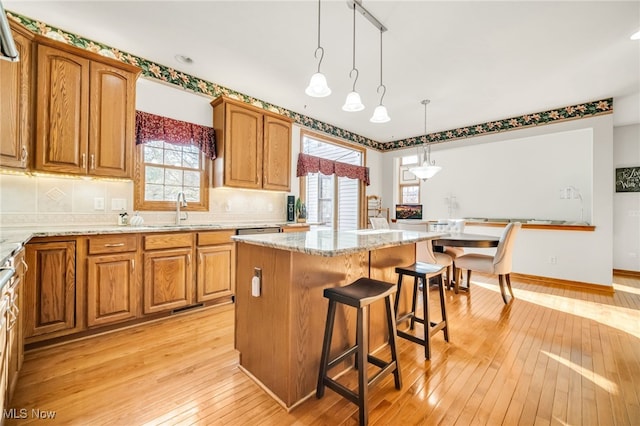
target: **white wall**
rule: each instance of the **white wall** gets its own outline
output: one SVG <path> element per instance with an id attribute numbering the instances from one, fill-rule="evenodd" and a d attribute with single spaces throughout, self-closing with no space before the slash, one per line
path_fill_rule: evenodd
<path id="1" fill-rule="evenodd" d="M 640 193 L 614 193 L 613 251 L 613 268 L 631 271 L 640 271 Z M 614 168 L 640 166 L 640 125 L 636 124 L 614 128 Z"/>
<path id="2" fill-rule="evenodd" d="M 519 235 L 514 256 L 514 272 L 603 285 L 612 285 L 613 195 L 613 134 L 612 115 L 597 117 L 507 132 L 436 145 L 432 149 L 432 159 L 445 168 L 439 174 L 421 186 L 421 197 L 429 219 L 447 218 L 447 210 L 442 198 L 449 193 L 455 194 L 460 206 L 457 216 L 474 215 L 493 217 L 514 217 L 572 220 L 579 217 L 578 200 L 560 200 L 558 190 L 567 185 L 573 185 L 580 188 L 585 198 L 585 216 L 596 228 L 594 232 L 525 230 Z M 390 182 L 386 191 L 394 201 L 397 196 L 397 183 L 395 163 L 399 157 L 416 152 L 410 149 L 385 154 L 383 176 L 384 182 Z M 494 172 L 500 167 L 495 164 L 487 165 L 493 172 L 482 172 L 482 165 L 495 162 L 494 157 L 501 163 L 513 163 L 519 166 L 503 177 Z M 469 227 L 470 232 L 482 233 L 500 232 L 499 228 Z M 539 154 L 524 142 L 538 142 L 546 148 Z M 526 188 L 528 193 L 509 193 L 509 187 Z M 507 149 L 505 143 L 512 145 L 506 157 L 499 152 Z M 540 170 L 540 177 L 530 172 L 534 170 Z M 550 261 L 551 256 L 558 260 L 554 265 Z M 517 170 L 525 170 L 530 173 L 518 173 Z M 590 146 L 590 152 L 585 151 L 585 146 Z"/>

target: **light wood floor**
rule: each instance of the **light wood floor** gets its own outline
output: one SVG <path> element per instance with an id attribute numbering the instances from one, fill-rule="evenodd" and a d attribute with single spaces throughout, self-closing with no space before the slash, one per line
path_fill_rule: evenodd
<path id="1" fill-rule="evenodd" d="M 370 425 L 467 425 L 471 424 L 506 425 L 640 425 L 640 279 L 615 277 L 615 295 L 547 286 L 514 280 L 515 301 L 507 307 L 502 302 L 495 278 L 475 275 L 471 295 L 447 293 L 452 341 L 447 345 L 439 335 L 434 340 L 432 361 L 424 361 L 420 347 L 400 338 L 403 390 L 395 391 L 391 376 L 379 384 L 370 393 Z M 328 389 L 323 400 L 313 397 L 288 414 L 237 368 L 238 356 L 233 349 L 233 305 L 209 310 L 186 314 L 163 321 L 59 346 L 27 353 L 17 392 L 10 407 L 28 410 L 27 420 L 10 420 L 8 424 L 122 425 L 163 424 L 250 425 L 357 425 L 357 407 Z M 55 420 L 34 420 L 31 409 L 55 411 Z M 354 384 L 349 374 L 344 378 Z"/>

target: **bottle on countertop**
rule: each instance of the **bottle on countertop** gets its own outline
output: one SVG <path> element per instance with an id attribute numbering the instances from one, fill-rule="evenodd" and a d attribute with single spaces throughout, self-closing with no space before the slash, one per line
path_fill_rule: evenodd
<path id="1" fill-rule="evenodd" d="M 126 211 L 123 211 L 123 212 L 119 214 L 118 221 L 118 225 L 124 226 L 128 225 L 128 215 Z"/>

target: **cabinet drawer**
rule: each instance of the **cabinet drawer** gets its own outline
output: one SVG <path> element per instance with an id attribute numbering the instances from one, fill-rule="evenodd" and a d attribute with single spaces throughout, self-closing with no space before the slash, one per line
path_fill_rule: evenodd
<path id="1" fill-rule="evenodd" d="M 193 244 L 193 237 L 192 233 L 172 233 L 168 234 L 152 234 L 144 236 L 144 250 L 165 249 L 170 248 L 191 247 Z"/>
<path id="2" fill-rule="evenodd" d="M 197 246 L 203 246 L 221 244 L 232 242 L 231 236 L 235 235 L 235 231 L 230 230 L 226 231 L 199 232 L 198 231 L 197 238 Z"/>
<path id="3" fill-rule="evenodd" d="M 88 252 L 90 255 L 97 254 L 102 254 L 126 252 L 137 250 L 137 236 L 132 234 L 126 235 L 115 235 L 93 236 L 89 237 L 88 244 Z"/>

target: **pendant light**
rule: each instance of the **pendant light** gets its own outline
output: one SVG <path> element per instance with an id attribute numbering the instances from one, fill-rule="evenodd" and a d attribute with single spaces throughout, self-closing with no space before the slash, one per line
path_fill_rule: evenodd
<path id="1" fill-rule="evenodd" d="M 324 50 L 320 44 L 321 16 L 321 0 L 318 0 L 318 46 L 313 56 L 318 59 L 318 54 L 320 55 L 319 59 L 317 72 L 312 75 L 310 82 L 305 91 L 306 94 L 312 97 L 325 97 L 331 95 L 331 90 L 328 86 L 325 75 L 320 72 L 320 67 L 324 54 Z"/>
<path id="2" fill-rule="evenodd" d="M 360 95 L 355 91 L 355 87 L 358 77 L 358 71 L 355 65 L 355 51 L 356 29 L 355 25 L 356 23 L 356 3 L 354 0 L 353 5 L 353 65 L 352 69 L 349 74 L 349 78 L 353 78 L 353 84 L 352 91 L 347 95 L 345 103 L 342 107 L 343 110 L 349 112 L 355 112 L 363 110 L 365 107 L 361 101 Z M 355 77 L 351 76 L 355 73 Z"/>
<path id="3" fill-rule="evenodd" d="M 380 93 L 380 89 L 382 89 L 382 94 L 380 100 L 380 104 L 376 107 L 372 116 L 370 119 L 370 122 L 375 123 L 385 123 L 391 121 L 386 108 L 382 102 L 384 97 L 386 93 L 386 86 L 383 85 L 382 80 L 382 42 L 382 35 L 384 31 L 380 30 L 380 83 L 377 89 L 377 92 Z"/>
<path id="4" fill-rule="evenodd" d="M 431 178 L 440 171 L 443 167 L 436 166 L 435 161 L 431 161 L 430 156 L 430 145 L 427 141 L 427 106 L 430 102 L 430 100 L 426 99 L 420 102 L 424 105 L 425 114 L 424 135 L 425 142 L 422 146 L 423 153 L 418 155 L 419 158 L 422 157 L 423 161 L 421 165 L 417 167 L 410 168 L 409 171 L 424 181 Z"/>

